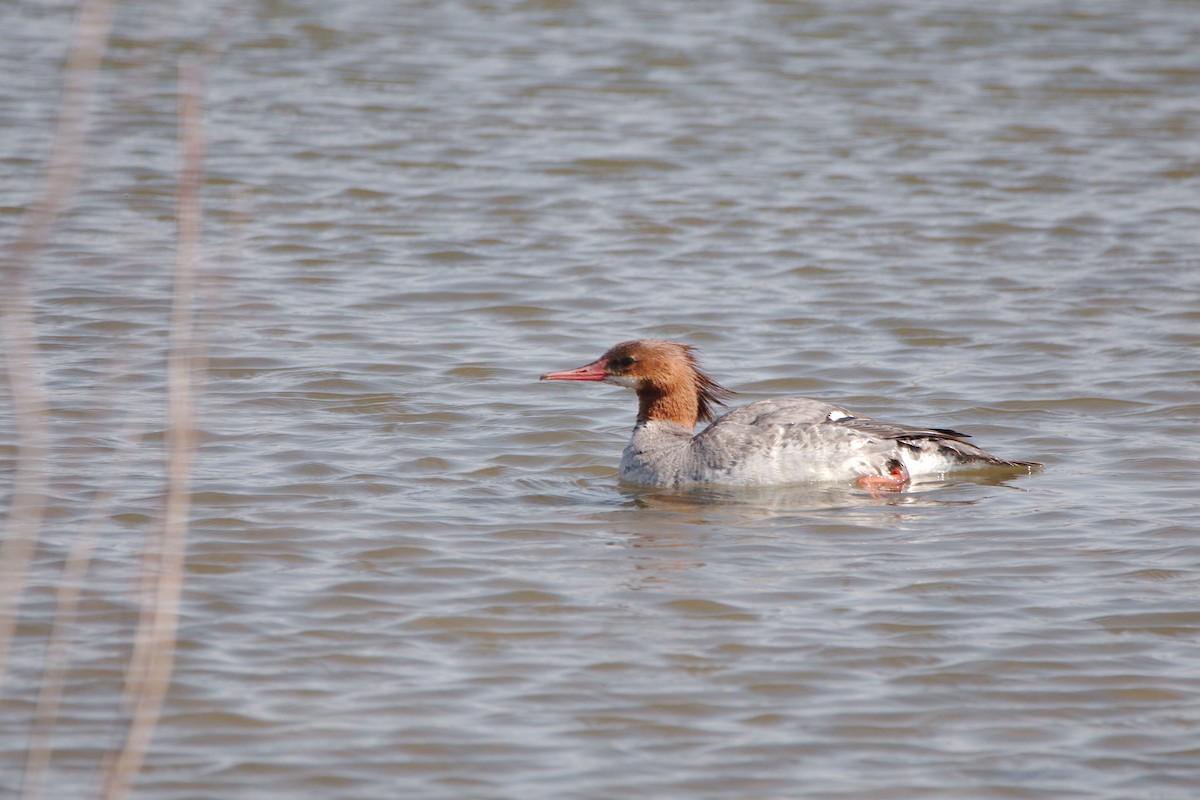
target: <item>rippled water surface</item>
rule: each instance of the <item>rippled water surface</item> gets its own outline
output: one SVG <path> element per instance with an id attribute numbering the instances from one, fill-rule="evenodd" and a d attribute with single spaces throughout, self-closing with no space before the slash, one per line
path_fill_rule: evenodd
<path id="1" fill-rule="evenodd" d="M 174 680 L 135 796 L 168 800 L 203 798 L 1194 798 L 1200 772 L 1200 15 L 1192 2 L 526 2 L 334 2 L 242 3 L 228 20 L 208 4 L 121 4 L 98 88 L 87 168 L 69 211 L 34 264 L 34 310 L 53 426 L 48 513 L 26 585 L 0 713 L 0 796 L 19 790 L 59 577 L 71 542 L 96 531 L 45 796 L 89 797 L 102 755 L 120 742 L 121 687 L 136 619 L 143 539 L 162 517 L 166 338 L 175 250 L 177 61 L 224 24 L 204 90 L 207 137 L 200 328 L 208 348 Z M 979 474 L 882 498 L 844 487 L 682 492 L 621 486 L 615 470 L 635 409 L 627 391 L 593 384 L 538 384 L 537 374 L 590 362 L 612 343 L 643 335 L 697 344 L 710 371 L 745 401 L 800 394 L 835 400 L 874 416 L 966 430 L 999 455 L 1047 462 L 1044 473 L 1007 479 Z M 3 5 L 0 218 L 9 247 L 47 160 L 74 7 L 53 1 Z M 0 392 L 0 497 L 11 499 L 19 427 L 8 382 Z"/>

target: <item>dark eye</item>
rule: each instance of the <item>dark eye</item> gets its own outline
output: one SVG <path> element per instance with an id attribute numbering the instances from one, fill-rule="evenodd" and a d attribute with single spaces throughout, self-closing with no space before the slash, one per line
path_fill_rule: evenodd
<path id="1" fill-rule="evenodd" d="M 629 356 L 625 356 L 616 360 L 615 365 L 620 368 L 627 368 L 631 366 L 635 361 L 634 357 Z"/>

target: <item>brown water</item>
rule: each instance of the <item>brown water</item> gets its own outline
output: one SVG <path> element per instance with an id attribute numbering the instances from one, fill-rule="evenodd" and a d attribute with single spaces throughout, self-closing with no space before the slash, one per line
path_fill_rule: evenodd
<path id="1" fill-rule="evenodd" d="M 176 675 L 136 796 L 158 798 L 1190 798 L 1200 780 L 1200 15 L 1194 3 L 727 2 L 333 2 L 246 3 L 207 86 L 208 162 L 204 248 L 209 348 Z M 38 267 L 36 311 L 51 402 L 54 449 L 50 516 L 33 566 L 0 715 L 0 796 L 17 792 L 59 572 L 103 488 L 115 491 L 86 587 L 47 797 L 87 797 L 102 753 L 118 744 L 119 690 L 135 620 L 141 539 L 161 513 L 164 355 L 175 237 L 175 64 L 219 16 L 206 6 L 121 5 L 104 71 L 87 177 Z M 744 401 L 801 393 L 879 416 L 964 429 L 1000 455 L 1047 462 L 1045 473 L 1000 482 L 979 476 L 881 499 L 845 488 L 678 492 L 621 487 L 615 467 L 632 422 L 633 397 L 616 387 L 538 384 L 538 373 L 578 365 L 631 336 L 673 337 L 702 347 L 706 365 Z M 10 242 L 47 155 L 72 7 L 37 2 L 3 5 L 0 219 Z M 8 503 L 16 435 L 7 386 L 0 391 L 0 496 Z"/>

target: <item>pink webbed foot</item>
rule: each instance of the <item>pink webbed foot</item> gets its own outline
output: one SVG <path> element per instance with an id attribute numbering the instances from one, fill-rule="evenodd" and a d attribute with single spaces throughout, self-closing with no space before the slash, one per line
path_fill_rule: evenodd
<path id="1" fill-rule="evenodd" d="M 897 492 L 902 491 L 909 485 L 911 478 L 907 469 L 899 460 L 892 460 L 888 465 L 889 469 L 887 473 L 878 475 L 869 475 L 858 478 L 856 482 L 859 487 L 868 491 L 877 498 L 881 492 Z"/>

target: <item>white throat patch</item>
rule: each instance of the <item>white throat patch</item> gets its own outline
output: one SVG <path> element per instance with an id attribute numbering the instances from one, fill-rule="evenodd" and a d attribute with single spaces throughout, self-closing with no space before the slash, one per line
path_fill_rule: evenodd
<path id="1" fill-rule="evenodd" d="M 609 375 L 604 378 L 604 382 L 636 390 L 638 387 L 638 382 L 636 379 L 626 376 Z"/>

